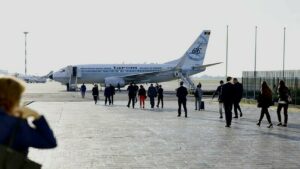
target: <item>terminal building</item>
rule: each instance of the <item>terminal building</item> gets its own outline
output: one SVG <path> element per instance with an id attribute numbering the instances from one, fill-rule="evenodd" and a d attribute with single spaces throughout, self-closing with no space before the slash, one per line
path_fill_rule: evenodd
<path id="1" fill-rule="evenodd" d="M 299 81 L 300 75 L 300 70 L 288 70 L 284 71 L 256 71 L 256 76 L 254 76 L 254 71 L 243 71 L 242 77 L 242 81 L 244 88 L 244 97 L 250 99 L 256 98 L 258 95 L 260 91 L 261 82 L 266 81 L 273 92 L 273 97 L 275 98 L 277 97 L 277 93 L 278 83 L 280 80 L 284 80 L 287 86 L 290 90 L 292 98 L 293 99 L 292 104 L 300 105 L 300 85 Z"/>

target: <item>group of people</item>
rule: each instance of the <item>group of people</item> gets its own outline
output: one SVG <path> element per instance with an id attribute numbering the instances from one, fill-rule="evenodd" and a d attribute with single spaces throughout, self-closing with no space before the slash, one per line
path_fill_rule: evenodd
<path id="1" fill-rule="evenodd" d="M 105 105 L 110 104 L 108 105 L 113 105 L 114 102 L 115 88 L 114 86 L 110 84 L 110 85 L 105 87 L 104 92 L 105 101 Z M 94 84 L 94 87 L 92 89 L 92 93 L 95 104 L 97 104 L 97 103 L 99 99 L 99 89 L 97 84 Z M 84 83 L 83 83 L 80 88 L 80 90 L 82 98 L 85 98 L 86 89 L 87 89 Z"/>
<path id="2" fill-rule="evenodd" d="M 243 96 L 243 85 L 239 82 L 237 78 L 227 77 L 227 82 L 225 83 L 221 79 L 220 84 L 214 93 L 212 97 L 213 100 L 217 94 L 218 96 L 220 118 L 223 119 L 223 108 L 225 111 L 226 128 L 231 126 L 232 118 L 238 118 L 243 116 L 243 114 L 240 105 L 241 100 Z M 151 83 L 147 91 L 143 85 L 138 86 L 138 85 L 134 83 L 130 83 L 127 89 L 128 95 L 128 102 L 127 107 L 135 108 L 135 105 L 139 100 L 140 104 L 140 108 L 145 109 L 145 101 L 148 97 L 150 101 L 150 107 L 153 109 L 155 106 L 155 98 L 157 98 L 157 102 L 156 107 L 164 108 L 164 91 L 161 85 L 156 84 L 156 87 Z M 280 81 L 279 86 L 277 92 L 279 96 L 277 112 L 279 124 L 277 125 L 286 127 L 288 119 L 288 105 L 291 100 L 290 94 L 288 89 L 285 84 L 284 81 Z M 257 125 L 260 126 L 262 120 L 265 114 L 269 123 L 269 128 L 273 127 L 268 109 L 273 104 L 272 91 L 265 80 L 261 86 L 259 97 L 257 99 L 258 103 L 258 107 L 261 108 L 261 114 Z M 183 85 L 182 81 L 179 88 L 176 91 L 176 95 L 178 98 L 178 116 L 181 116 L 181 112 L 182 106 L 185 113 L 185 117 L 187 117 L 187 108 L 186 106 L 188 91 Z M 199 110 L 203 109 L 204 105 L 202 100 L 203 96 L 203 92 L 201 83 L 199 83 L 196 88 L 194 93 L 195 101 L 195 110 Z M 115 86 L 110 85 L 105 88 L 104 92 L 105 100 L 105 105 L 109 104 L 109 105 L 113 104 L 114 97 L 115 93 Z M 95 84 L 92 90 L 92 94 L 94 97 L 95 105 L 99 99 L 99 92 L 98 85 Z M 80 88 L 83 99 L 85 97 L 86 87 L 84 84 Z M 284 121 L 282 124 L 281 116 L 281 112 L 282 108 L 284 112 Z M 232 110 L 234 110 L 234 117 L 232 117 Z"/>
<path id="3" fill-rule="evenodd" d="M 239 118 L 239 114 L 241 118 L 243 115 L 242 111 L 240 107 L 240 102 L 242 98 L 243 92 L 243 85 L 239 82 L 237 78 L 227 77 L 227 82 L 225 85 L 223 81 L 220 81 L 220 85 L 217 89 L 215 93 L 213 95 L 213 99 L 218 93 L 219 99 L 218 97 L 219 104 L 219 108 L 220 118 L 223 118 L 223 111 L 222 113 L 223 108 L 221 107 L 224 107 L 225 112 L 226 126 L 224 127 L 229 127 L 231 126 L 232 116 L 232 110 L 234 106 L 234 112 L 235 116 L 233 118 Z"/>
<path id="4" fill-rule="evenodd" d="M 140 108 L 145 108 L 145 101 L 149 96 L 151 108 L 153 109 L 155 106 L 155 98 L 157 97 L 158 99 L 156 107 L 158 107 L 159 109 L 160 104 L 162 109 L 163 107 L 163 99 L 164 91 L 162 87 L 162 86 L 157 84 L 155 88 L 153 84 L 150 84 L 150 86 L 147 92 L 143 85 L 140 85 L 140 87 L 133 83 L 131 83 L 128 87 L 127 89 L 128 93 L 128 102 L 127 106 L 129 109 L 130 105 L 131 104 L 132 104 L 132 108 L 135 108 L 135 104 L 136 104 L 138 100 L 137 97 L 139 98 L 140 106 Z"/>
<path id="5" fill-rule="evenodd" d="M 292 100 L 291 97 L 290 92 L 288 88 L 283 80 L 281 80 L 278 87 L 276 92 L 278 93 L 278 99 L 277 112 L 278 122 L 277 126 L 280 126 L 287 127 L 288 119 L 288 107 Z M 259 127 L 264 116 L 265 114 L 269 123 L 269 128 L 273 127 L 270 114 L 269 113 L 268 108 L 273 105 L 272 91 L 268 85 L 267 82 L 264 81 L 261 86 L 261 92 L 257 100 L 258 101 L 258 105 L 261 109 L 261 114 L 258 122 L 257 124 Z M 281 115 L 281 111 L 283 108 L 284 116 L 284 122 L 282 123 Z"/>
<path id="6" fill-rule="evenodd" d="M 222 80 L 221 79 L 220 84 L 217 88 L 212 97 L 213 100 L 215 96 L 218 95 L 219 108 L 220 118 L 223 118 L 223 106 L 226 114 L 226 109 L 232 111 L 232 108 L 234 108 L 234 115 L 236 115 L 232 118 L 238 118 L 240 114 L 240 117 L 244 116 L 243 115 L 240 105 L 241 100 L 243 96 L 243 85 L 239 82 L 237 78 L 233 78 L 233 82 L 232 80 L 232 77 L 228 77 L 227 80 L 227 84 L 224 84 L 224 81 Z M 230 124 L 230 120 L 229 123 L 227 124 Z M 225 89 L 224 88 L 225 85 Z"/>
<path id="7" fill-rule="evenodd" d="M 223 81 L 220 81 L 220 84 L 213 95 L 213 99 L 217 94 L 218 96 L 220 118 L 223 118 L 223 107 L 225 111 L 226 127 L 230 127 L 232 119 L 232 110 L 234 106 L 234 118 L 238 118 L 238 112 L 240 113 L 240 117 L 244 116 L 243 115 L 242 111 L 239 104 L 242 98 L 243 92 L 243 85 L 238 82 L 237 78 L 233 78 L 233 82 L 231 77 L 227 77 L 227 82 L 225 85 Z M 278 101 L 277 114 L 279 123 L 276 125 L 286 127 L 288 120 L 288 105 L 291 101 L 290 93 L 288 88 L 286 87 L 285 82 L 281 80 L 279 83 L 279 86 L 276 92 L 278 93 Z M 268 85 L 265 80 L 261 85 L 260 93 L 257 99 L 258 104 L 257 105 L 261 110 L 261 114 L 257 124 L 259 127 L 265 114 L 269 123 L 268 129 L 273 127 L 268 109 L 270 106 L 274 105 L 272 95 L 272 91 Z M 282 108 L 284 111 L 284 123 L 282 123 L 281 118 L 281 112 Z"/>

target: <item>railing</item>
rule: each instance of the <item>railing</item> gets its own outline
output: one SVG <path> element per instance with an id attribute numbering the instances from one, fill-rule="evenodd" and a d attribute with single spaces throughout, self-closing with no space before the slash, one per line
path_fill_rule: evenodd
<path id="1" fill-rule="evenodd" d="M 184 75 L 181 73 L 178 74 L 181 79 L 188 88 L 190 91 L 194 91 L 196 88 L 194 82 L 190 79 L 188 75 Z"/>

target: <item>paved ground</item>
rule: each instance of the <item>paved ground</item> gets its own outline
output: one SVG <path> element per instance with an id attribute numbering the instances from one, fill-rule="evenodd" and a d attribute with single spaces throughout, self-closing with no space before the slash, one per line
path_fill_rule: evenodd
<path id="1" fill-rule="evenodd" d="M 53 150 L 30 150 L 30 158 L 42 163 L 45 169 L 132 169 L 158 168 L 167 169 L 182 169 L 186 168 L 203 169 L 212 168 L 241 169 L 300 169 L 300 113 L 290 113 L 290 123 L 288 128 L 276 127 L 272 129 L 266 128 L 268 122 L 264 121 L 260 128 L 255 125 L 259 114 L 257 109 L 252 106 L 243 106 L 245 117 L 233 121 L 232 128 L 225 128 L 225 121 L 218 119 L 217 103 L 206 102 L 206 111 L 198 112 L 190 108 L 194 106 L 190 103 L 189 118 L 177 118 L 176 101 L 167 101 L 165 110 L 151 110 L 129 109 L 124 106 L 126 101 L 117 101 L 113 107 L 99 105 L 95 105 L 91 102 L 35 102 L 29 106 L 44 113 L 48 119 L 58 139 L 59 147 Z M 277 119 L 273 110 L 271 114 L 273 122 Z"/>

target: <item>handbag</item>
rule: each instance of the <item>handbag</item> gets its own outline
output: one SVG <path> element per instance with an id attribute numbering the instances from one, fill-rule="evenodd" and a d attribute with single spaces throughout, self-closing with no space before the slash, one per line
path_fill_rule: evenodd
<path id="1" fill-rule="evenodd" d="M 9 137 L 9 141 L 8 145 L 0 145 L 0 169 L 41 169 L 42 166 L 39 164 L 31 160 L 29 160 L 25 154 L 16 151 L 11 148 L 16 136 L 20 123 L 21 119 L 16 125 L 10 138 Z"/>
<path id="2" fill-rule="evenodd" d="M 289 94 L 288 99 L 288 103 L 292 103 L 292 98 Z"/>

